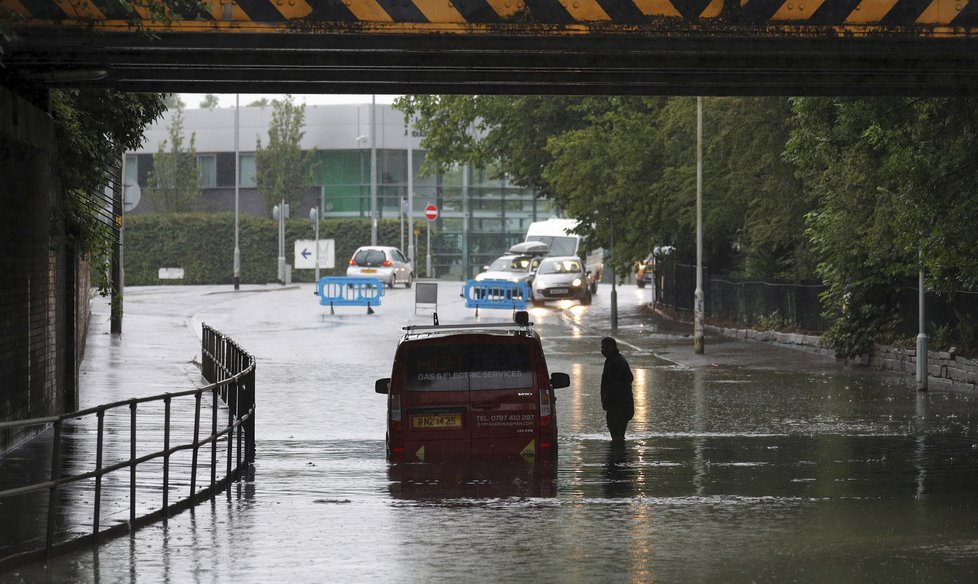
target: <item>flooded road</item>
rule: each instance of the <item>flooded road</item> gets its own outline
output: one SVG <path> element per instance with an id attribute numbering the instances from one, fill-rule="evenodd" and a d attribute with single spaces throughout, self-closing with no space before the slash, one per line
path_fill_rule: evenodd
<path id="1" fill-rule="evenodd" d="M 257 461 L 254 481 L 235 485 L 230 494 L 133 535 L 0 576 L 0 582 L 666 582 L 974 582 L 978 576 L 978 442 L 974 396 L 942 391 L 915 392 L 911 378 L 842 365 L 821 357 L 774 347 L 708 337 L 706 361 L 690 358 L 692 341 L 681 328 L 649 318 L 643 307 L 649 293 L 631 286 L 619 287 L 619 343 L 634 372 L 636 409 L 625 450 L 611 449 L 598 394 L 602 364 L 598 341 L 610 330 L 608 287 L 603 286 L 590 307 L 532 309 L 531 316 L 543 339 L 550 370 L 570 373 L 571 386 L 558 391 L 559 457 L 555 463 L 389 465 L 385 459 L 385 397 L 373 391 L 374 379 L 388 376 L 402 326 L 429 323 L 431 310 L 415 310 L 413 290 L 390 290 L 372 316 L 359 308 L 338 308 L 332 316 L 307 287 L 232 292 L 216 287 L 127 289 L 125 334 L 112 351 L 125 352 L 127 342 L 147 344 L 149 334 L 163 367 L 181 368 L 191 385 L 201 321 L 229 335 L 257 357 Z M 99 374 L 82 375 L 83 399 L 99 402 L 164 391 L 126 378 L 123 366 L 112 383 L 124 389 L 97 389 Z M 463 308 L 457 283 L 441 282 L 438 311 L 441 324 L 475 322 L 474 310 Z M 479 321 L 508 321 L 510 312 L 482 310 Z M 96 342 L 90 360 L 102 358 Z"/>

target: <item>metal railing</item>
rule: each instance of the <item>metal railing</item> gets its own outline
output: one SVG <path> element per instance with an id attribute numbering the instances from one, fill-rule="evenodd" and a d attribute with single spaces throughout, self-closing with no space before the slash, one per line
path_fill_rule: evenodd
<path id="1" fill-rule="evenodd" d="M 17 496 L 36 499 L 47 491 L 46 514 L 43 541 L 25 541 L 0 554 L 0 570 L 40 560 L 50 555 L 97 543 L 102 538 L 125 534 L 144 525 L 159 521 L 227 489 L 232 482 L 240 480 L 255 459 L 255 359 L 228 337 L 203 324 L 201 373 L 210 385 L 196 389 L 113 402 L 59 416 L 0 423 L 0 429 L 47 426 L 51 429 L 49 475 L 42 481 L 0 490 L 0 502 Z M 103 509 L 103 503 L 120 503 L 104 493 L 106 485 L 126 498 L 123 488 L 128 487 L 128 518 L 106 527 L 101 519 L 113 509 Z M 93 488 L 91 517 L 79 517 L 65 490 Z M 209 483 L 198 489 L 198 469 L 209 469 Z M 202 412 L 210 412 L 210 431 L 201 437 Z M 177 491 L 186 487 L 186 495 L 171 502 L 171 490 Z M 26 513 L 25 519 L 39 521 L 40 508 Z M 201 464 L 201 450 L 209 446 L 210 461 Z M 78 472 L 65 472 L 90 462 L 92 467 Z M 226 410 L 226 423 L 218 423 L 221 408 Z M 128 469 L 128 485 L 117 477 Z M 216 471 L 223 461 L 225 469 L 220 479 Z M 210 404 L 203 404 L 205 395 L 211 395 Z M 48 461 L 33 460 L 34 465 L 41 466 Z M 189 456 L 189 468 L 181 456 Z M 219 408 L 219 397 L 226 407 Z M 152 500 L 158 492 L 161 500 Z M 137 483 L 142 498 L 137 497 Z"/>

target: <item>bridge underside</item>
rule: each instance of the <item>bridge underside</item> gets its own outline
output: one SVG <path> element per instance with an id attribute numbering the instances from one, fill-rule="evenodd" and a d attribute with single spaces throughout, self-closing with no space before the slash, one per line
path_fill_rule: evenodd
<path id="1" fill-rule="evenodd" d="M 35 84 L 159 92 L 336 93 L 750 95 L 929 95 L 958 96 L 978 94 L 978 41 L 970 38 L 914 38 L 895 35 L 859 38 L 746 34 L 742 35 L 560 34 L 453 34 L 255 33 L 169 32 L 152 38 L 143 33 L 68 32 L 55 29 L 34 29 L 6 48 L 2 74 L 6 85 Z"/>

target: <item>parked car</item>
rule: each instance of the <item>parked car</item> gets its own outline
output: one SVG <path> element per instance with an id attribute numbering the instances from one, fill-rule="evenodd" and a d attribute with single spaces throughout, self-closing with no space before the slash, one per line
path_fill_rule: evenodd
<path id="1" fill-rule="evenodd" d="M 484 267 L 484 271 L 475 276 L 475 281 L 492 280 L 503 280 L 513 282 L 532 282 L 536 269 L 542 258 L 542 256 L 521 254 L 507 254 L 498 258 L 490 265 Z"/>
<path id="2" fill-rule="evenodd" d="M 531 299 L 534 305 L 540 306 L 547 301 L 560 300 L 578 300 L 582 304 L 587 305 L 591 303 L 592 295 L 587 276 L 584 270 L 582 261 L 577 256 L 545 257 L 537 269 L 531 288 Z"/>
<path id="3" fill-rule="evenodd" d="M 513 323 L 454 325 L 409 326 L 395 353 L 391 377 L 376 380 L 375 391 L 387 395 L 387 450 L 390 460 L 405 462 L 477 458 L 491 456 L 518 456 L 535 459 L 557 454 L 557 416 L 554 389 L 570 386 L 567 373 L 549 373 L 540 338 L 533 329 L 525 310 L 515 313 Z"/>
<path id="4" fill-rule="evenodd" d="M 407 289 L 411 287 L 413 280 L 413 273 L 409 261 L 400 250 L 394 247 L 380 246 L 364 246 L 357 249 L 350 260 L 347 270 L 347 276 L 357 276 L 378 277 L 387 287 L 393 287 L 395 283 L 404 284 Z"/>

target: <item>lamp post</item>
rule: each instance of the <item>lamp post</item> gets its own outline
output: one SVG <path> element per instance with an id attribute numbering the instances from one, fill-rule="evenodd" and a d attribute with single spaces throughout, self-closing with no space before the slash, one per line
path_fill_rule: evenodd
<path id="1" fill-rule="evenodd" d="M 697 158 L 696 181 L 696 252 L 697 256 L 696 279 L 696 289 L 694 295 L 694 353 L 703 354 L 705 350 L 704 341 L 704 292 L 702 287 L 703 273 L 702 261 L 703 251 L 702 212 L 702 177 L 703 173 L 702 148 L 702 134 L 703 120 L 702 97 L 697 97 L 697 147 L 696 154 Z"/>
<path id="2" fill-rule="evenodd" d="M 413 233 L 413 147 L 412 120 L 409 116 L 407 123 L 407 202 L 408 233 L 409 237 L 407 253 L 409 263 L 413 274 L 415 265 L 414 254 L 415 256 L 415 249 Z"/>
<path id="3" fill-rule="evenodd" d="M 315 235 L 315 261 L 314 282 L 318 283 L 320 279 L 320 259 L 319 250 L 320 246 L 319 242 L 320 234 L 320 214 L 319 209 L 314 207 L 310 211 L 309 217 L 314 227 Z"/>
<path id="4" fill-rule="evenodd" d="M 371 233 L 371 245 L 377 245 L 378 233 L 377 185 L 376 176 L 376 115 L 375 110 L 376 100 L 376 96 L 373 94 L 370 115 L 370 138 L 371 156 L 370 175 L 371 192 L 370 211 Z"/>
<path id="5" fill-rule="evenodd" d="M 924 277 L 922 258 L 922 252 L 919 252 L 920 260 L 920 266 L 918 276 L 918 318 L 919 322 L 916 343 L 916 386 L 919 391 L 927 391 L 928 387 L 928 340 L 925 330 L 925 300 Z"/>
<path id="6" fill-rule="evenodd" d="M 235 235 L 233 257 L 233 281 L 235 290 L 239 290 L 240 286 L 240 258 L 239 235 L 239 206 L 240 172 L 239 135 L 239 94 L 236 94 L 236 102 L 234 120 L 235 163 Z"/>
<path id="7" fill-rule="evenodd" d="M 612 282 L 612 288 L 610 297 L 611 301 L 611 329 L 616 332 L 618 328 L 617 293 L 616 283 L 617 279 L 613 261 L 614 257 L 614 217 L 612 213 L 609 213 L 609 218 L 611 253 L 609 260 L 609 267 L 611 268 Z"/>

